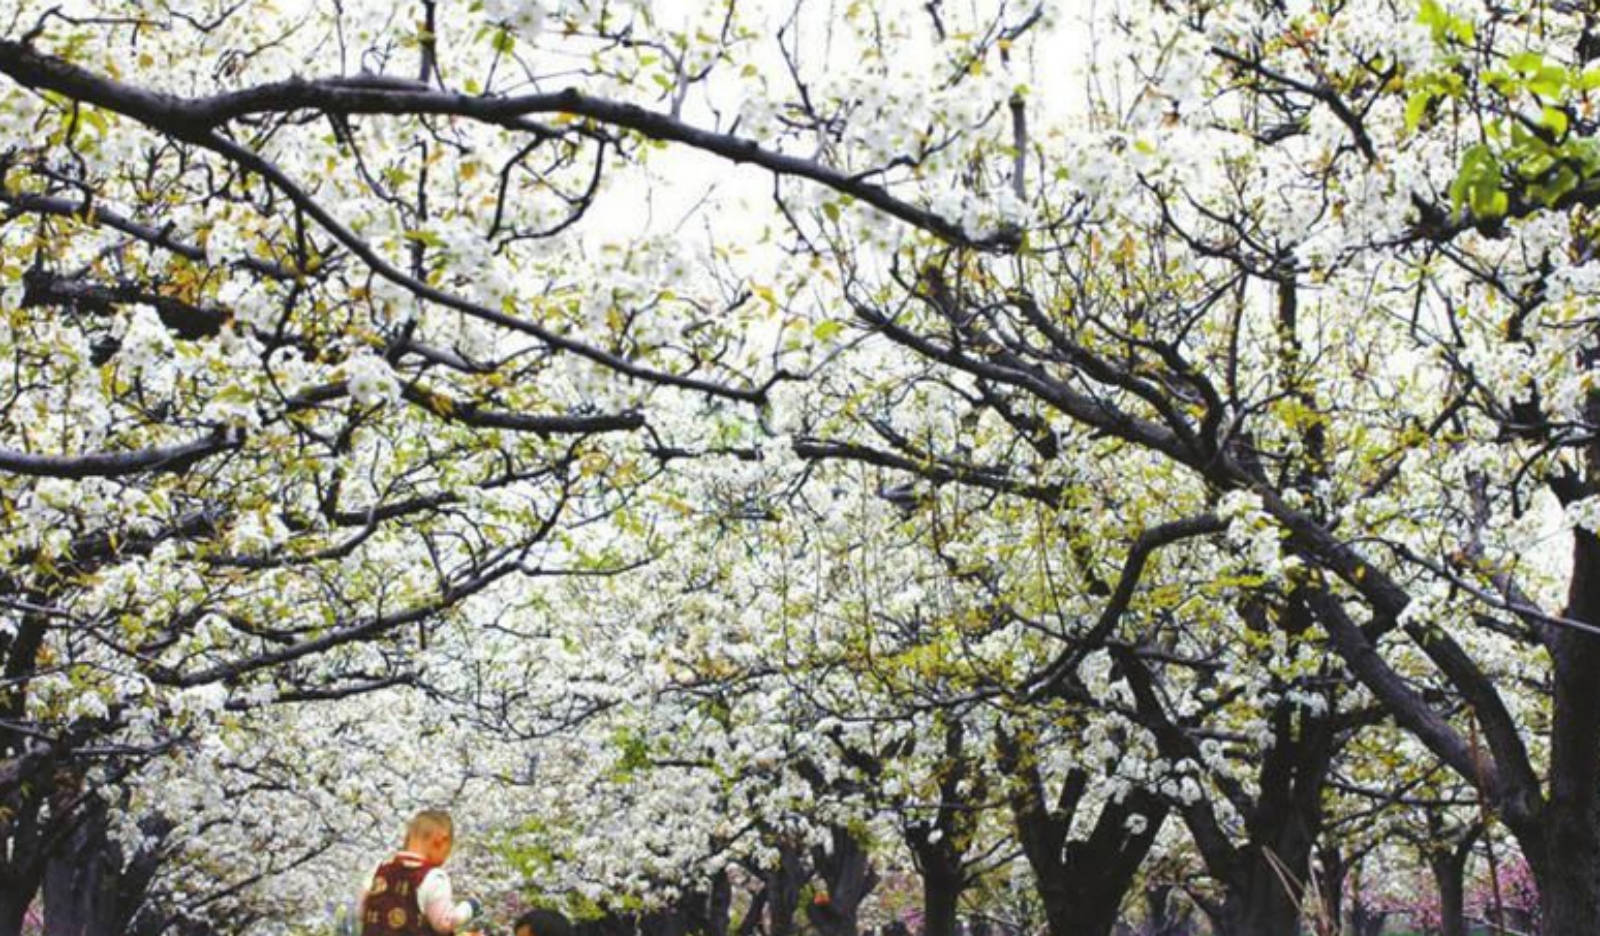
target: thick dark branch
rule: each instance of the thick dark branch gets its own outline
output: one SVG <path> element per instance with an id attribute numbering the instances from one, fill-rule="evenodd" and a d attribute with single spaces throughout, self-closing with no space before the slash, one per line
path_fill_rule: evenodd
<path id="1" fill-rule="evenodd" d="M 1360 116 L 1354 113 L 1334 88 L 1324 83 L 1311 84 L 1281 73 L 1269 68 L 1260 61 L 1243 56 L 1225 47 L 1213 46 L 1213 53 L 1226 60 L 1255 73 L 1261 77 L 1305 94 L 1324 103 L 1349 130 L 1358 149 L 1368 162 L 1377 162 L 1378 158 L 1373 142 Z"/>
<path id="2" fill-rule="evenodd" d="M 88 200 L 79 201 L 55 196 L 11 191 L 0 185 L 0 203 L 22 212 L 72 218 L 117 230 L 147 244 L 161 248 L 198 263 L 207 262 L 206 250 L 197 245 L 176 239 L 169 228 L 156 228 L 133 220 L 112 209 Z M 239 267 L 276 280 L 290 280 L 295 278 L 294 272 L 276 264 L 249 257 L 244 257 L 231 261 Z"/>
<path id="3" fill-rule="evenodd" d="M 250 673 L 279 666 L 342 646 L 369 640 L 411 624 L 421 624 L 518 569 L 516 563 L 505 563 L 445 589 L 432 599 L 395 613 L 374 615 L 335 626 L 322 635 L 280 648 L 232 660 L 189 673 L 157 672 L 150 674 L 155 682 L 181 687 L 191 687 L 233 680 Z"/>
<path id="4" fill-rule="evenodd" d="M 480 428 L 494 428 L 545 435 L 558 434 L 582 434 L 625 431 L 641 428 L 645 423 L 645 417 L 636 411 L 616 414 L 562 415 L 533 414 L 488 408 L 474 403 L 446 396 L 413 382 L 404 385 L 401 392 L 404 399 L 446 420 Z"/>
<path id="5" fill-rule="evenodd" d="M 1498 765 L 1477 754 L 1465 739 L 1385 662 L 1365 633 L 1350 617 L 1338 599 L 1321 589 L 1308 590 L 1307 600 L 1327 632 L 1331 643 L 1354 675 L 1392 713 L 1396 721 L 1418 738 L 1425 746 L 1462 777 L 1479 782 L 1486 795 L 1500 805 L 1509 825 L 1515 829 L 1526 828 L 1539 809 L 1539 788 L 1510 789 Z M 1513 768 L 1513 774 L 1521 777 L 1527 770 Z"/>
<path id="6" fill-rule="evenodd" d="M 1153 676 L 1137 655 L 1124 650 L 1115 650 L 1115 657 L 1133 694 L 1139 720 L 1155 737 L 1158 749 L 1163 757 L 1176 762 L 1187 758 L 1197 764 L 1205 763 L 1198 745 L 1169 715 L 1155 688 Z M 1203 797 L 1194 802 L 1177 804 L 1207 865 L 1213 868 L 1228 867 L 1236 862 L 1237 850 L 1222 827 L 1212 803 Z M 1237 779 L 1225 773 L 1213 774 L 1214 782 L 1240 815 L 1251 813 L 1251 800 Z"/>
<path id="7" fill-rule="evenodd" d="M 229 313 L 222 309 L 191 304 L 160 293 L 141 284 L 128 282 L 101 284 L 84 279 L 61 276 L 39 268 L 25 274 L 22 307 L 68 305 L 91 312 L 108 312 L 113 305 L 144 304 L 154 308 L 163 324 L 181 339 L 191 340 L 217 335 L 229 319 Z"/>
<path id="8" fill-rule="evenodd" d="M 53 578 L 62 580 L 91 573 L 109 561 L 125 556 L 147 556 L 157 545 L 169 539 L 213 538 L 217 533 L 222 514 L 215 510 L 198 510 L 180 516 L 172 523 L 149 534 L 133 532 L 115 534 L 107 530 L 79 537 L 71 542 L 66 555 L 55 560 Z M 16 571 L 0 573 L 0 595 L 15 594 L 25 587 Z M 15 554 L 9 564 L 11 570 L 27 570 L 38 559 L 38 549 L 28 549 Z"/>
<path id="9" fill-rule="evenodd" d="M 1015 245 L 1015 233 L 975 237 L 939 215 L 894 197 L 883 187 L 815 161 L 765 149 L 755 141 L 697 128 L 670 116 L 627 103 L 590 96 L 573 87 L 556 93 L 493 97 L 435 91 L 422 84 L 378 87 L 341 78 L 310 80 L 296 78 L 208 97 L 187 99 L 156 92 L 97 74 L 20 42 L 0 41 L 0 70 L 22 84 L 51 91 L 122 114 L 183 139 L 202 143 L 217 129 L 231 121 L 254 114 L 315 110 L 329 114 L 367 114 L 444 115 L 470 118 L 516 130 L 550 132 L 524 119 L 533 114 L 570 114 L 639 133 L 647 138 L 681 143 L 739 163 L 751 163 L 780 175 L 807 179 L 854 198 L 951 243 L 991 249 L 1005 249 Z"/>
<path id="10" fill-rule="evenodd" d="M 1023 390 L 1077 422 L 1115 437 L 1167 455 L 1181 464 L 1193 464 L 1195 453 L 1166 427 L 1130 414 L 1111 403 L 1076 391 L 1043 373 L 1041 369 L 1010 367 L 971 356 L 958 349 L 941 344 L 897 322 L 878 310 L 858 304 L 854 308 L 861 319 L 893 341 L 927 358 L 988 381 Z"/>
<path id="11" fill-rule="evenodd" d="M 79 455 L 41 455 L 0 449 L 0 471 L 23 475 L 60 478 L 119 477 L 150 472 L 180 472 L 209 456 L 239 448 L 243 439 L 242 433 L 230 430 L 217 432 L 205 438 L 184 443 L 119 452 L 108 452 Z"/>
<path id="12" fill-rule="evenodd" d="M 1126 556 L 1118 582 L 1095 624 L 1080 641 L 1063 651 L 1039 677 L 1029 680 L 1031 696 L 1045 695 L 1057 689 L 1075 675 L 1078 666 L 1088 654 L 1104 646 L 1129 606 L 1151 555 L 1158 549 L 1190 538 L 1212 534 L 1226 529 L 1226 523 L 1212 513 L 1165 523 L 1149 529 L 1140 534 Z"/>
<path id="13" fill-rule="evenodd" d="M 1035 485 L 1009 478 L 1002 469 L 957 462 L 945 459 L 913 458 L 896 453 L 854 443 L 807 438 L 795 440 L 794 450 L 799 457 L 808 460 L 850 460 L 906 472 L 936 483 L 955 482 L 1032 499 L 1053 506 L 1058 504 L 1062 493 L 1059 485 Z"/>

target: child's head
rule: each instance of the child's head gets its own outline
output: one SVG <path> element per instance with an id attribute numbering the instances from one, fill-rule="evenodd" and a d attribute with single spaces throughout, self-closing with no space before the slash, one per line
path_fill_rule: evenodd
<path id="1" fill-rule="evenodd" d="M 453 822 L 449 813 L 442 810 L 423 810 L 414 815 L 408 824 L 406 832 L 406 850 L 419 854 L 428 862 L 436 865 L 443 864 L 449 857 L 453 844 Z"/>
<path id="2" fill-rule="evenodd" d="M 514 936 L 573 936 L 574 928 L 561 912 L 545 908 L 536 908 L 526 913 L 518 919 L 514 925 Z"/>

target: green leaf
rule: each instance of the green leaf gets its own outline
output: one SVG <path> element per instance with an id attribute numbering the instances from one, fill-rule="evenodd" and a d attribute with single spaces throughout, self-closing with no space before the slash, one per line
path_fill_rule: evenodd
<path id="1" fill-rule="evenodd" d="M 1532 187 L 1529 194 L 1547 207 L 1553 207 L 1561 198 L 1575 189 L 1579 183 L 1579 177 L 1570 167 L 1562 166 L 1555 174 L 1548 184 Z"/>
<path id="2" fill-rule="evenodd" d="M 1459 213 L 1464 206 L 1480 217 L 1493 217 L 1504 213 L 1505 195 L 1500 191 L 1501 175 L 1498 159 L 1486 145 L 1480 144 L 1469 148 L 1463 153 L 1461 166 L 1449 189 L 1453 210 Z"/>
<path id="3" fill-rule="evenodd" d="M 843 323 L 837 320 L 829 319 L 818 323 L 813 329 L 813 334 L 816 339 L 823 342 L 833 341 L 844 329 Z"/>
<path id="4" fill-rule="evenodd" d="M 1542 110 L 1542 123 L 1558 137 L 1565 136 L 1569 126 L 1569 117 L 1563 109 L 1546 105 Z"/>
<path id="5" fill-rule="evenodd" d="M 1487 219 L 1504 215 L 1508 207 L 1508 197 L 1498 186 L 1486 178 L 1471 186 L 1469 194 L 1469 205 L 1474 216 Z"/>
<path id="6" fill-rule="evenodd" d="M 1434 97 L 1433 91 L 1428 90 L 1419 90 L 1411 95 L 1408 99 L 1405 111 L 1405 126 L 1408 131 L 1415 131 L 1419 125 Z"/>
<path id="7" fill-rule="evenodd" d="M 1546 66 L 1538 71 L 1537 75 L 1528 82 L 1529 90 L 1542 97 L 1556 98 L 1560 97 L 1569 83 L 1567 70 L 1558 66 Z"/>
<path id="8" fill-rule="evenodd" d="M 827 201 L 822 204 L 822 211 L 830 221 L 837 222 L 840 216 L 840 210 L 837 204 L 832 201 Z"/>
<path id="9" fill-rule="evenodd" d="M 1519 73 L 1530 75 L 1536 74 L 1543 65 L 1543 55 L 1534 51 L 1526 51 L 1509 56 L 1507 60 L 1508 66 Z"/>
<path id="10" fill-rule="evenodd" d="M 1530 180 L 1540 178 L 1551 168 L 1555 165 L 1555 156 L 1548 152 L 1541 152 L 1533 155 L 1518 165 L 1519 174 Z"/>

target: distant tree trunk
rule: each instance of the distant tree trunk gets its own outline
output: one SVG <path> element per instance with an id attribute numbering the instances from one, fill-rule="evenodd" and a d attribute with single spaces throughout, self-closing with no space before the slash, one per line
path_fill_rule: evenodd
<path id="1" fill-rule="evenodd" d="M 679 908 L 647 913 L 638 919 L 637 932 L 640 936 L 686 936 L 690 932 L 689 921 L 685 913 Z"/>
<path id="2" fill-rule="evenodd" d="M 1464 862 L 1459 862 L 1450 854 L 1441 854 L 1436 856 L 1431 856 L 1428 863 L 1434 879 L 1440 903 L 1440 936 L 1467 936 L 1464 903 Z"/>
<path id="3" fill-rule="evenodd" d="M 1352 907 L 1350 918 L 1351 922 L 1352 936 L 1381 936 L 1389 914 L 1385 911 L 1377 910 L 1372 910 L 1363 904 L 1357 904 Z"/>
<path id="4" fill-rule="evenodd" d="M 959 868 L 937 867 L 924 866 L 921 875 L 923 887 L 924 936 L 957 936 L 957 915 L 959 901 L 964 885 Z"/>
<path id="5" fill-rule="evenodd" d="M 686 895 L 681 904 L 688 931 L 699 936 L 728 936 L 732 903 L 732 890 L 731 883 L 725 871 L 720 871 L 711 877 L 708 888 Z"/>
<path id="6" fill-rule="evenodd" d="M 768 911 L 769 925 L 768 936 L 792 936 L 795 929 L 795 918 L 798 911 L 801 890 L 810 873 L 798 848 L 787 842 L 779 842 L 778 849 L 780 858 L 778 867 L 766 872 L 764 889 Z"/>
<path id="7" fill-rule="evenodd" d="M 22 732 L 0 727 L 0 936 L 20 936 L 25 916 L 41 886 L 44 864 L 43 843 L 48 831 L 40 821 L 58 759 L 57 751 L 40 746 Z M 8 721 L 23 722 L 26 711 L 27 676 L 33 672 L 49 621 L 42 615 L 28 613 L 15 633 L 0 633 L 0 677 L 0 716 Z M 30 593 L 27 598 L 41 605 L 49 604 L 49 598 Z"/>
<path id="8" fill-rule="evenodd" d="M 1335 712 L 1316 713 L 1284 698 L 1271 712 L 1274 743 L 1261 754 L 1256 779 L 1257 792 L 1244 811 L 1245 843 L 1237 846 L 1223 830 L 1211 803 L 1202 800 L 1180 808 L 1209 872 L 1225 888 L 1222 901 L 1207 908 L 1218 936 L 1296 936 L 1300 928 L 1302 903 L 1311 869 L 1311 855 L 1322 829 L 1324 788 L 1331 765 L 1348 727 Z M 1314 621 L 1313 613 L 1300 597 L 1292 595 L 1274 624 L 1256 608 L 1247 607 L 1242 612 L 1255 628 L 1281 627 L 1291 633 L 1303 633 Z M 1168 758 L 1185 754 L 1177 726 L 1169 720 L 1145 686 L 1142 708 L 1162 730 Z"/>
<path id="9" fill-rule="evenodd" d="M 969 808 L 972 802 L 981 802 L 987 795 L 986 786 L 966 748 L 965 725 L 957 718 L 947 717 L 943 724 L 943 755 L 938 767 L 940 800 L 931 819 L 908 822 L 903 827 L 903 835 L 923 884 L 924 936 L 957 936 L 959 900 L 969 884 L 964 863 L 976 820 L 977 810 Z"/>
<path id="10" fill-rule="evenodd" d="M 752 897 L 743 917 L 736 929 L 737 936 L 756 936 L 762 930 L 762 922 L 766 912 L 767 896 L 767 888 L 763 885 Z"/>
<path id="11" fill-rule="evenodd" d="M 6 887 L 0 889 L 0 936 L 20 936 L 25 916 L 36 892 L 36 888 L 24 890 L 20 888 L 16 890 Z"/>
<path id="12" fill-rule="evenodd" d="M 1333 932 L 1341 935 L 1344 931 L 1344 887 L 1351 863 L 1336 845 L 1330 845 L 1319 850 L 1321 865 L 1317 875 L 1318 894 Z"/>
<path id="13" fill-rule="evenodd" d="M 1223 884 L 1225 892 L 1220 904 L 1213 908 L 1213 925 L 1219 936 L 1294 936 L 1298 931 L 1313 845 L 1320 833 L 1322 788 L 1331 759 L 1334 732 L 1324 719 L 1303 718 L 1299 735 L 1290 738 L 1286 713 L 1280 712 L 1279 740 L 1263 758 L 1255 807 L 1246 818 L 1247 843 L 1241 847 L 1225 847 L 1219 842 L 1201 850 L 1210 873 Z M 1202 816 L 1192 809 L 1184 811 L 1191 822 L 1211 822 L 1209 809 Z"/>
<path id="14" fill-rule="evenodd" d="M 1218 936 L 1297 936 L 1300 920 L 1299 889 L 1285 883 L 1273 869 L 1271 861 L 1258 853 L 1258 857 L 1248 861 L 1248 866 L 1235 871 L 1227 883 L 1227 892 L 1213 921 Z"/>
<path id="15" fill-rule="evenodd" d="M 1145 936 L 1187 936 L 1192 930 L 1191 920 L 1192 910 L 1174 899 L 1177 889 L 1171 883 L 1146 886 L 1143 896 L 1146 908 L 1146 919 Z"/>
<path id="16" fill-rule="evenodd" d="M 47 860 L 43 883 L 44 913 L 44 933 L 48 936 L 92 936 L 123 931 L 128 921 L 120 901 L 119 877 L 122 865 L 120 850 L 108 840 L 105 805 L 97 800 L 85 809 L 70 832 L 52 850 Z"/>
<path id="17" fill-rule="evenodd" d="M 1465 872 L 1474 847 L 1484 828 L 1478 823 L 1453 834 L 1447 831 L 1443 819 L 1432 813 L 1428 818 L 1428 841 L 1425 845 L 1424 856 L 1434 881 L 1440 902 L 1441 936 L 1466 936 L 1468 931 L 1465 913 Z"/>
<path id="18" fill-rule="evenodd" d="M 831 829 L 830 848 L 815 847 L 812 853 L 812 863 L 826 888 L 807 909 L 808 918 L 821 936 L 857 936 L 859 907 L 868 894 L 875 888 L 878 878 L 863 847 L 845 827 L 834 825 Z"/>

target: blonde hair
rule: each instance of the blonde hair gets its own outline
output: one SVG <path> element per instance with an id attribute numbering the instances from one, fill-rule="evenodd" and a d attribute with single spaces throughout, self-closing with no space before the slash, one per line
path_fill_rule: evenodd
<path id="1" fill-rule="evenodd" d="M 406 829 L 406 842 L 426 841 L 439 832 L 453 833 L 453 821 L 448 811 L 431 809 L 420 811 L 414 815 L 408 823 Z"/>

